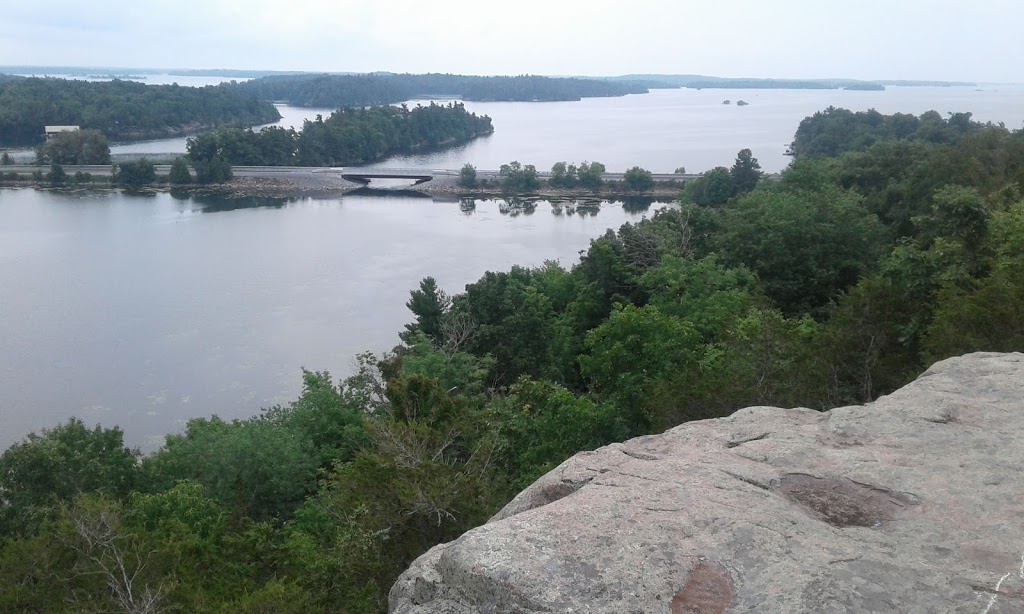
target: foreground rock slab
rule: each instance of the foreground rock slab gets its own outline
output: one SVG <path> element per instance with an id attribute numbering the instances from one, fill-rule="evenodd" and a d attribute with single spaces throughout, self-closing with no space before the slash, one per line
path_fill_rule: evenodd
<path id="1" fill-rule="evenodd" d="M 586 612 L 590 613 L 893 612 L 1006 614 L 1024 612 L 1024 354 L 978 354 L 939 362 L 910 385 L 871 404 L 821 413 L 805 409 L 747 408 L 727 418 L 685 424 L 668 432 L 577 454 L 521 493 L 488 523 L 422 555 L 390 590 L 390 612 L 399 614 Z"/>

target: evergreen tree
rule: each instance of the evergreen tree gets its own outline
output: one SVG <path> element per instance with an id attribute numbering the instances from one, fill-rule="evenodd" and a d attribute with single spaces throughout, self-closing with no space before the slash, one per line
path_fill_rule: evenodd
<path id="1" fill-rule="evenodd" d="M 750 149 L 743 149 L 738 152 L 736 160 L 733 166 L 730 170 L 734 195 L 740 195 L 748 193 L 755 189 L 761 177 L 760 166 L 756 158 L 753 157 Z"/>

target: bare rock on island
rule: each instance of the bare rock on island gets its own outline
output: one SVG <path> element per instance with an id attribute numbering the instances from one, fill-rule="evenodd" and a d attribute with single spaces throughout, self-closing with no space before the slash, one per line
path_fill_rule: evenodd
<path id="1" fill-rule="evenodd" d="M 684 424 L 667 432 L 577 454 L 521 493 L 488 523 L 424 554 L 402 575 L 389 593 L 392 614 L 533 613 L 706 613 L 749 612 L 812 613 L 893 612 L 1005 614 L 1024 611 L 1024 354 L 978 353 L 939 362 L 911 384 L 866 406 L 844 407 L 821 413 L 807 409 L 745 408 L 726 418 Z"/>

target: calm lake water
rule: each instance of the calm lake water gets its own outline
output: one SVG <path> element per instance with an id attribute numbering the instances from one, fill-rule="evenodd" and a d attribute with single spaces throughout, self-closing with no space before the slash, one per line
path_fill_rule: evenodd
<path id="1" fill-rule="evenodd" d="M 616 203 L 556 216 L 552 205 L 540 202 L 532 214 L 501 214 L 498 201 L 482 201 L 468 213 L 459 203 L 400 196 L 238 202 L 110 193 L 79 194 L 9 189 L 0 193 L 0 450 L 28 433 L 78 415 L 89 423 L 122 426 L 129 441 L 152 449 L 166 433 L 181 429 L 186 419 L 215 413 L 227 419 L 251 416 L 264 407 L 294 399 L 301 388 L 301 367 L 347 375 L 357 352 L 388 350 L 398 342 L 397 334 L 412 317 L 404 305 L 421 278 L 432 274 L 447 291 L 457 292 L 487 271 L 557 260 L 569 267 L 594 236 L 656 210 L 631 211 Z"/>

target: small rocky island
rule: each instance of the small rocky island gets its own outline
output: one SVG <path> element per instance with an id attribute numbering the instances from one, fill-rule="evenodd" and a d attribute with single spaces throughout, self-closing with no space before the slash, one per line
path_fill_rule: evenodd
<path id="1" fill-rule="evenodd" d="M 395 614 L 587 612 L 591 613 L 864 612 L 969 612 L 1001 614 L 1024 611 L 1024 395 L 1024 354 L 978 353 L 939 362 L 912 383 L 868 405 L 823 411 L 751 407 L 725 418 L 688 423 L 665 432 L 575 455 L 522 492 L 488 523 L 422 555 L 390 590 L 390 611 Z"/>

